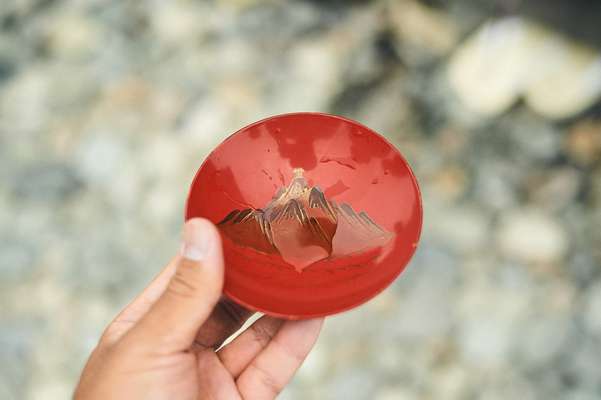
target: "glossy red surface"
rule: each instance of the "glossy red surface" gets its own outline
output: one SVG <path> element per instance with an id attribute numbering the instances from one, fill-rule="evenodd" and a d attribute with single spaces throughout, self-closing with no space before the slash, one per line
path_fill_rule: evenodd
<path id="1" fill-rule="evenodd" d="M 349 309 L 365 302 L 387 287 L 403 270 L 416 249 L 422 225 L 422 207 L 417 183 L 407 163 L 396 149 L 381 136 L 361 124 L 341 117 L 316 113 L 295 113 L 274 116 L 245 127 L 228 138 L 214 150 L 201 166 L 191 186 L 186 209 L 186 219 L 200 216 L 212 220 L 221 229 L 226 263 L 225 294 L 244 306 L 273 315 L 294 319 L 328 315 Z"/>

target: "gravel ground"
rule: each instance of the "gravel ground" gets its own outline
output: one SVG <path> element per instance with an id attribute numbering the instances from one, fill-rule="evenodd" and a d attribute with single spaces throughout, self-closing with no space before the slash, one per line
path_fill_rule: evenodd
<path id="1" fill-rule="evenodd" d="M 0 361 L 0 399 L 68 399 L 84 362 L 106 324 L 176 251 L 187 188 L 198 166 L 214 146 L 239 127 L 270 115 L 298 110 L 332 112 L 359 120 L 383 134 L 402 151 L 413 167 L 423 191 L 425 222 L 421 244 L 410 266 L 397 282 L 374 300 L 355 310 L 328 319 L 317 347 L 281 399 L 599 399 L 601 395 L 601 126 L 599 49 L 583 38 L 565 36 L 563 27 L 528 16 L 516 18 L 520 8 L 502 9 L 486 1 L 268 1 L 246 0 L 195 1 L 3 0 L 0 6 Z"/>

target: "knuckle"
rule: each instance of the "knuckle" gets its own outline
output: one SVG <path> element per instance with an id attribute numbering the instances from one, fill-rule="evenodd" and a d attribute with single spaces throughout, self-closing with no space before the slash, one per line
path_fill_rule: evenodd
<path id="1" fill-rule="evenodd" d="M 250 366 L 255 370 L 258 383 L 274 398 L 280 393 L 283 387 L 274 376 L 264 369 L 259 366 L 255 363 Z"/>
<path id="2" fill-rule="evenodd" d="M 99 339 L 98 344 L 99 347 L 109 347 L 118 341 L 120 337 L 124 335 L 133 325 L 134 323 L 133 321 L 123 320 L 118 317 L 110 323 L 106 328 Z"/>
<path id="3" fill-rule="evenodd" d="M 201 289 L 196 269 L 197 265 L 189 265 L 194 263 L 192 263 L 185 261 L 178 267 L 167 288 L 167 292 L 176 297 L 186 297 L 184 298 L 196 297 Z"/>
<path id="4" fill-rule="evenodd" d="M 103 350 L 110 348 L 118 341 L 123 332 L 120 328 L 116 322 L 112 322 L 104 331 L 100 337 L 96 346 L 96 349 Z"/>
<path id="5" fill-rule="evenodd" d="M 112 353 L 113 346 L 115 345 L 115 342 L 111 342 L 103 343 L 101 338 L 97 344 L 92 350 L 89 357 L 90 360 L 105 359 L 108 354 Z"/>
<path id="6" fill-rule="evenodd" d="M 306 357 L 306 353 L 298 351 L 295 347 L 277 340 L 279 338 L 273 338 L 272 344 L 280 349 L 281 354 L 287 357 L 295 362 L 295 363 L 300 364 L 303 362 Z"/>
<path id="7" fill-rule="evenodd" d="M 104 349 L 109 347 L 116 342 L 116 336 L 110 326 L 109 326 L 101 336 L 98 341 L 97 346 L 96 344 L 96 349 Z"/>

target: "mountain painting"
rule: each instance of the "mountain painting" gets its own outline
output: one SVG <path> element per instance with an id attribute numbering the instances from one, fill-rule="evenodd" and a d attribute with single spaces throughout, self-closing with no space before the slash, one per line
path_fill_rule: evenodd
<path id="1" fill-rule="evenodd" d="M 262 209 L 254 209 L 232 210 L 218 225 L 222 234 L 238 246 L 251 248 L 258 252 L 270 255 L 280 255 L 284 261 L 290 264 L 299 272 L 314 263 L 326 259 L 334 259 L 366 252 L 383 246 L 394 236 L 381 227 L 362 211 L 358 213 L 347 203 L 338 204 L 334 201 L 326 199 L 324 194 L 317 186 L 309 187 L 303 175 L 304 171 L 300 168 L 294 170 L 294 177 L 288 186 L 280 188 L 271 201 Z"/>

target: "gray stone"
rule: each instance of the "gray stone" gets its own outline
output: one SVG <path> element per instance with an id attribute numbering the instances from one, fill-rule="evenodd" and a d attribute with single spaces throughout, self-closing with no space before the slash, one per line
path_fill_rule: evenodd
<path id="1" fill-rule="evenodd" d="M 555 119 L 566 118 L 581 112 L 596 102 L 601 94 L 601 71 L 600 56 L 597 51 L 560 35 L 532 21 L 519 17 L 508 17 L 486 23 L 454 53 L 449 66 L 449 81 L 460 99 L 469 108 L 479 114 L 486 116 L 496 116 L 508 109 L 523 95 L 527 104 L 533 109 L 544 116 Z"/>
<path id="2" fill-rule="evenodd" d="M 601 382 L 601 366 L 599 366 L 598 360 L 601 352 L 599 351 L 598 344 L 590 338 L 585 336 L 574 336 L 572 339 L 572 346 L 558 365 L 562 375 L 562 379 L 570 386 L 579 388 L 585 391 L 597 391 Z"/>
<path id="3" fill-rule="evenodd" d="M 47 205 L 64 201 L 83 188 L 83 183 L 81 179 L 70 165 L 62 163 L 52 162 L 45 163 L 36 163 L 20 170 L 13 179 L 12 183 L 14 196 L 16 195 L 18 201 L 36 201 L 41 202 Z"/>
<path id="4" fill-rule="evenodd" d="M 562 262 L 569 245 L 567 236 L 561 225 L 551 217 L 538 210 L 530 210 L 521 210 L 505 215 L 501 222 L 497 234 L 497 241 L 500 249 L 506 256 L 521 261 L 539 263 Z"/>
<path id="5" fill-rule="evenodd" d="M 18 283 L 24 279 L 31 279 L 31 273 L 36 269 L 35 260 L 37 257 L 38 250 L 24 239 L 18 241 L 11 237 L 7 237 L 0 241 L 0 270 L 1 282 L 0 286 L 6 286 Z"/>
<path id="6" fill-rule="evenodd" d="M 347 398 L 362 399 L 368 399 L 372 398 L 376 390 L 377 384 L 367 369 L 358 367 L 351 367 L 343 371 L 342 371 L 331 378 L 324 389 L 323 394 L 329 394 L 332 398 L 349 399 Z"/>
<path id="7" fill-rule="evenodd" d="M 4 319 L 0 325 L 0 355 L 3 361 L 0 366 L 2 380 L 0 382 L 0 393 L 4 392 L 7 399 L 17 399 L 24 398 L 28 385 L 31 381 L 31 377 L 29 371 L 31 360 L 33 342 L 35 338 L 34 333 L 39 327 L 37 321 L 26 318 L 16 320 Z"/>
<path id="8" fill-rule="evenodd" d="M 524 323 L 521 327 L 520 332 L 515 342 L 517 349 L 516 357 L 522 361 L 526 368 L 543 368 L 553 362 L 556 357 L 558 357 L 565 348 L 569 337 L 569 332 L 572 327 L 568 319 L 554 317 L 556 318 L 534 318 Z"/>
<path id="9" fill-rule="evenodd" d="M 490 223 L 483 214 L 473 207 L 457 207 L 459 208 L 441 210 L 440 214 L 429 214 L 428 219 L 432 221 L 430 225 L 432 235 L 436 237 L 440 243 L 450 246 L 455 250 L 462 253 L 479 252 L 483 250 L 488 244 L 490 228 Z"/>
<path id="10" fill-rule="evenodd" d="M 601 337 L 601 282 L 597 282 L 596 284 L 588 288 L 584 301 L 584 320 L 587 328 L 594 334 L 599 337 Z"/>

